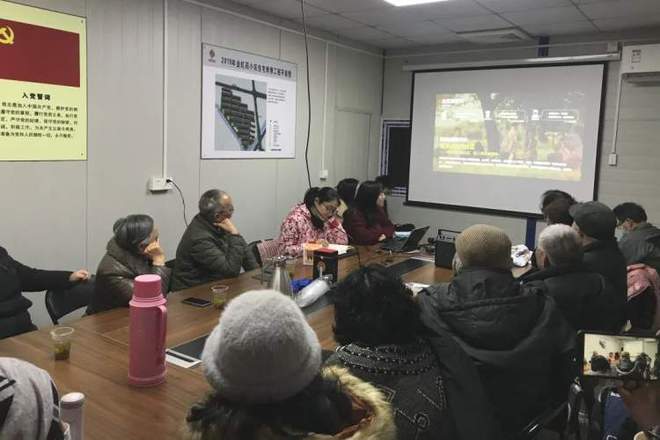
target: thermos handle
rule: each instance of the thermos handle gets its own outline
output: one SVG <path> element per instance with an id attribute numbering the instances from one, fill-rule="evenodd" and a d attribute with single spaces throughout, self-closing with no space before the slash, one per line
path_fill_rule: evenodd
<path id="1" fill-rule="evenodd" d="M 160 329 L 158 343 L 159 344 L 158 349 L 159 356 L 161 356 L 159 362 L 165 362 L 165 346 L 166 340 L 167 318 L 167 308 L 163 305 L 159 305 L 158 308 L 160 312 L 160 317 L 159 321 L 160 325 Z"/>

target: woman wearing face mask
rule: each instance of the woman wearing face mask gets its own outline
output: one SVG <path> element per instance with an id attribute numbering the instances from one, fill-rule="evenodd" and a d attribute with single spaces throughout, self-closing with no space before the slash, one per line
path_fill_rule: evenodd
<path id="1" fill-rule="evenodd" d="M 107 251 L 100 263 L 97 272 L 95 290 L 88 312 L 94 313 L 120 307 L 127 307 L 133 293 L 133 281 L 136 276 L 144 274 L 155 274 L 161 276 L 163 293 L 167 293 L 169 288 L 170 269 L 165 266 L 165 254 L 159 242 L 159 233 L 152 218 L 147 215 L 130 215 L 116 221 L 113 227 L 114 235 L 107 245 Z"/>
<path id="2" fill-rule="evenodd" d="M 348 244 L 347 234 L 335 214 L 340 203 L 338 194 L 335 189 L 328 187 L 321 188 L 313 187 L 306 192 L 303 203 L 296 205 L 289 213 L 282 223 L 280 236 L 278 241 L 280 254 L 299 257 L 303 251 L 303 244 L 315 242 L 326 245 L 330 243 L 337 244 Z"/>
<path id="3" fill-rule="evenodd" d="M 381 185 L 374 181 L 368 181 L 361 184 L 358 190 L 353 207 L 345 214 L 344 221 L 344 226 L 350 237 L 352 243 L 360 245 L 373 245 L 393 236 L 395 227 L 389 219 L 384 207 L 385 203 L 385 195 Z"/>

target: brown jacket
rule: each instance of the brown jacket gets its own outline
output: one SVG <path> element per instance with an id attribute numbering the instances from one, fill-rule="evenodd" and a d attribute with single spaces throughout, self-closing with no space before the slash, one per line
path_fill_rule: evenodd
<path id="1" fill-rule="evenodd" d="M 341 432 L 334 435 L 329 435 L 313 433 L 298 433 L 292 432 L 286 436 L 275 433 L 267 427 L 263 427 L 258 435 L 258 440 L 285 440 L 289 438 L 297 438 L 307 440 L 396 440 L 397 436 L 391 407 L 379 390 L 372 385 L 357 378 L 349 373 L 346 369 L 334 365 L 323 369 L 322 375 L 327 378 L 334 378 L 340 383 L 342 388 L 351 398 L 356 412 L 364 414 L 359 422 L 346 428 Z M 189 426 L 190 430 L 183 436 L 189 440 L 224 440 L 212 429 L 202 432 L 196 430 L 197 426 Z M 212 435 L 209 431 L 213 431 Z"/>
<path id="2" fill-rule="evenodd" d="M 96 276 L 95 291 L 89 307 L 88 313 L 95 313 L 120 307 L 127 307 L 133 293 L 133 279 L 139 275 L 148 274 L 153 274 L 161 276 L 163 294 L 166 295 L 169 289 L 170 269 L 164 266 L 153 266 L 147 257 L 134 254 L 120 247 L 113 238 L 108 242 L 107 251 L 99 264 Z"/>

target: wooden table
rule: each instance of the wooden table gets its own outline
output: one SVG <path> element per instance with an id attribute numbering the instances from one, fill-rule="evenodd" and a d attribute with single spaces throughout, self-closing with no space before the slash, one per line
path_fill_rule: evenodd
<path id="1" fill-rule="evenodd" d="M 85 439 L 144 439 L 181 438 L 181 431 L 185 424 L 185 416 L 192 403 L 201 399 L 210 389 L 199 367 L 187 369 L 168 364 L 166 383 L 153 388 L 136 388 L 128 385 L 128 355 L 129 315 L 127 307 L 85 317 L 69 325 L 76 330 L 69 361 L 54 361 L 49 327 L 0 341 L 0 356 L 16 357 L 28 361 L 49 372 L 56 383 L 61 394 L 74 391 L 83 392 L 87 397 L 85 405 Z M 167 295 L 168 323 L 167 346 L 171 347 L 210 333 L 218 322 L 220 311 L 213 308 L 196 308 L 180 302 L 190 296 L 209 299 L 211 283 Z M 336 346 L 332 332 L 335 311 L 331 305 L 306 316 L 316 332 L 323 348 L 331 350 Z M 432 263 L 404 275 L 403 280 L 429 284 L 450 280 L 451 270 L 434 267 Z M 260 274 L 258 270 L 222 282 L 230 287 L 230 298 L 249 290 L 264 288 L 254 276 Z M 361 247 L 359 260 L 363 264 L 378 263 L 389 265 L 407 259 L 409 255 L 390 255 L 371 247 Z M 357 255 L 340 259 L 340 276 L 345 276 L 359 266 Z M 298 265 L 296 269 L 296 278 L 311 276 L 311 267 Z"/>

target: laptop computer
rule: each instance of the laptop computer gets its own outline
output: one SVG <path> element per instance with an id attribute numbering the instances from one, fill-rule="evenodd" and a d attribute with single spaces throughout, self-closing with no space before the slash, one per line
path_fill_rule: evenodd
<path id="1" fill-rule="evenodd" d="M 420 242 L 428 230 L 429 226 L 416 229 L 412 231 L 408 238 L 394 238 L 384 241 L 380 249 L 396 252 L 407 252 L 417 250 Z"/>

